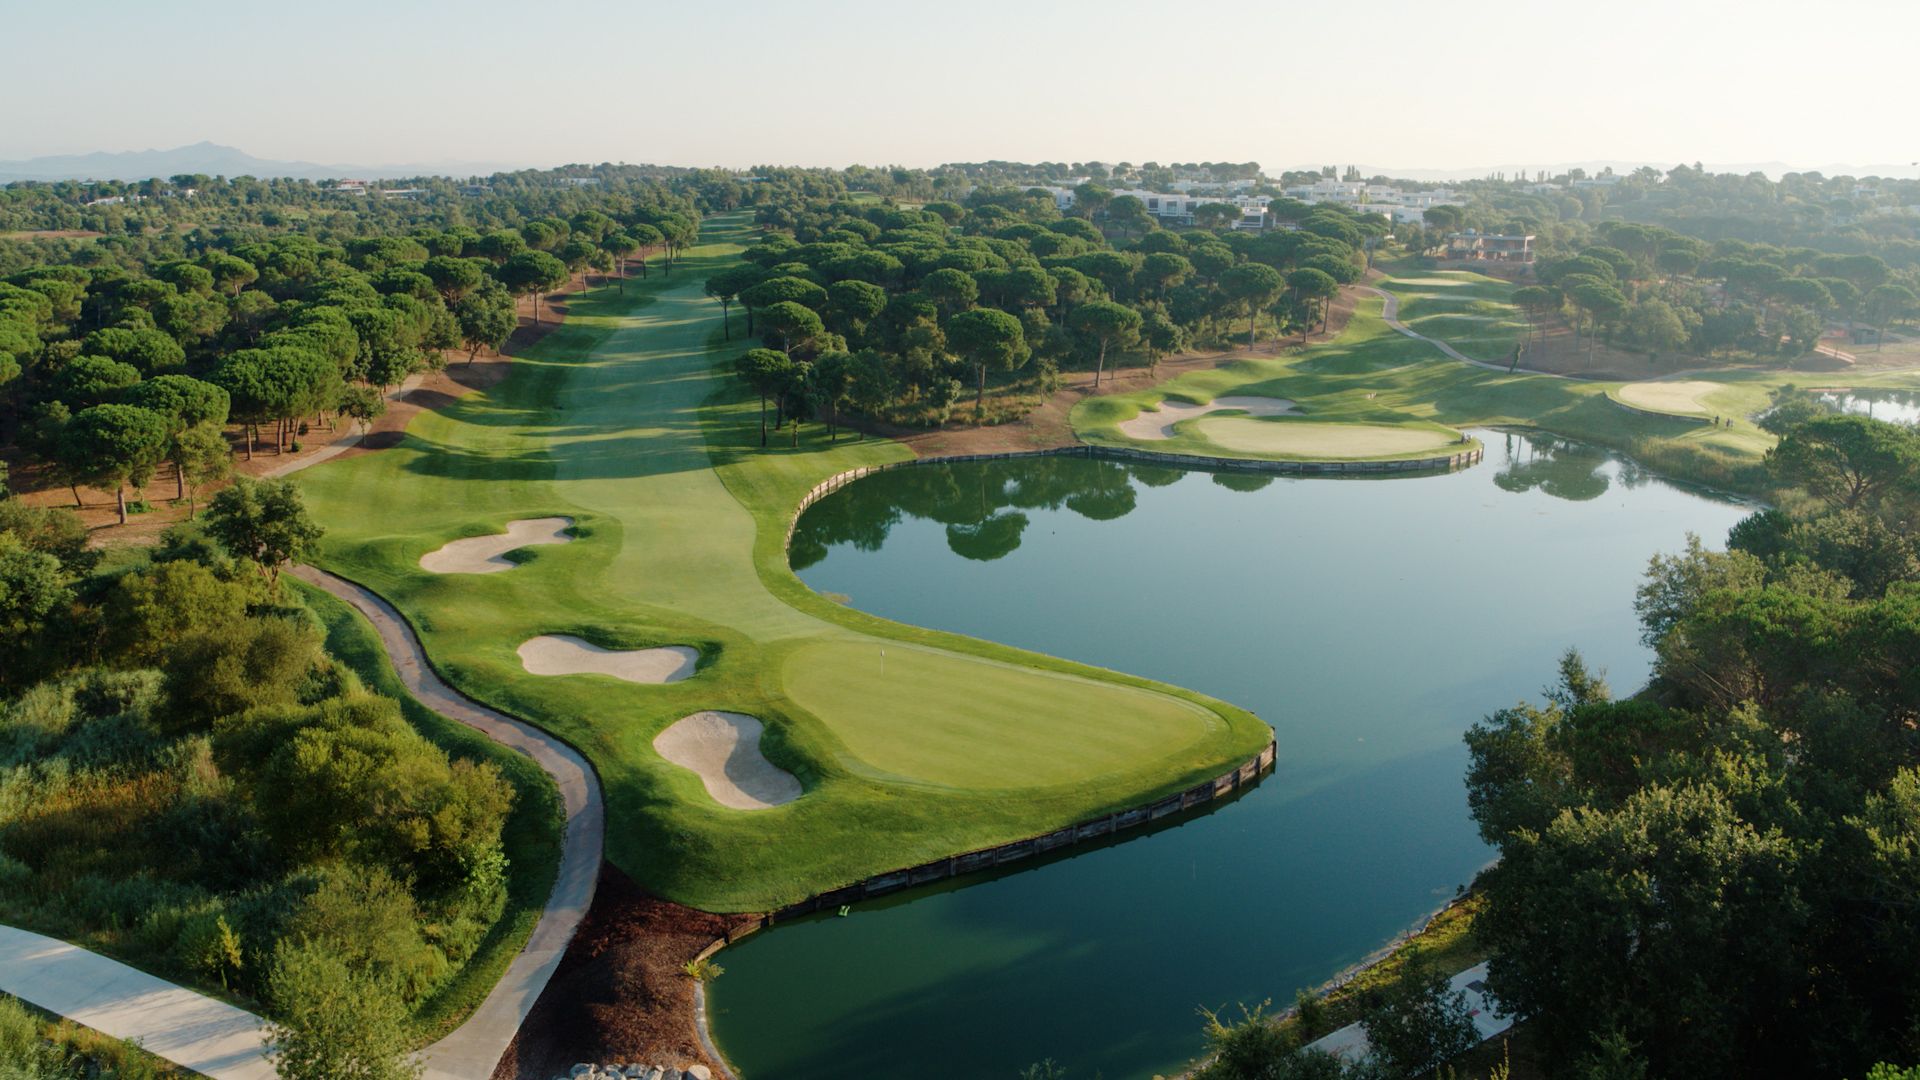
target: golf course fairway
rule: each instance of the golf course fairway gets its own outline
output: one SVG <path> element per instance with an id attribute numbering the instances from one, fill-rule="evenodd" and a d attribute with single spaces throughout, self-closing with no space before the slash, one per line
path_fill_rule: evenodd
<path id="1" fill-rule="evenodd" d="M 1042 832 L 1183 790 L 1258 753 L 1272 734 L 1252 713 L 1175 687 L 863 614 L 813 594 L 788 569 L 784 548 L 788 520 L 811 486 L 846 469 L 907 459 L 911 453 L 891 441 L 830 441 L 816 423 L 790 448 L 788 430 L 760 449 L 757 404 L 728 372 L 747 339 L 722 342 L 721 307 L 702 292 L 704 277 L 733 260 L 748 236 L 743 215 L 709 219 L 702 245 L 686 252 L 670 274 L 573 297 L 565 325 L 519 355 L 505 381 L 416 416 L 397 446 L 326 462 L 297 480 L 327 534 L 313 562 L 383 594 L 415 625 L 439 673 L 471 697 L 544 726 L 577 746 L 599 770 L 608 806 L 607 858 L 663 897 L 715 911 L 766 910 L 883 871 Z M 719 805 L 694 773 L 661 758 L 653 739 L 680 718 L 711 709 L 763 722 L 762 753 L 803 785 L 801 798 L 751 813 Z M 530 675 L 515 650 L 536 635 L 571 635 L 619 650 L 688 645 L 701 651 L 700 668 L 686 680 L 647 686 L 599 674 Z M 505 572 L 433 574 L 420 558 L 460 538 L 504 533 L 512 520 L 571 518 L 571 541 L 510 551 Z"/>

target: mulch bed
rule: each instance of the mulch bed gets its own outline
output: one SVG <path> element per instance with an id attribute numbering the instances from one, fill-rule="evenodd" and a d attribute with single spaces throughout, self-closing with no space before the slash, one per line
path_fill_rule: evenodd
<path id="1" fill-rule="evenodd" d="M 720 1070 L 701 1047 L 693 1021 L 693 984 L 681 968 L 732 926 L 750 921 L 752 916 L 711 914 L 654 897 L 610 864 L 603 864 L 595 898 L 555 973 L 493 1075 L 493 1080 L 543 1080 L 567 1074 L 574 1063 L 645 1062 L 682 1068 L 698 1063 Z"/>

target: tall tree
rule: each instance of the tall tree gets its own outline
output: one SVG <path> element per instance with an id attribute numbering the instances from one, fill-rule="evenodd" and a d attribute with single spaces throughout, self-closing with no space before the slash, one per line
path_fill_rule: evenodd
<path id="1" fill-rule="evenodd" d="M 565 263 L 544 251 L 534 250 L 510 256 L 495 272 L 496 277 L 514 297 L 529 295 L 533 296 L 534 324 L 540 325 L 540 305 L 543 294 L 559 288 L 568 280 L 569 272 Z"/>
<path id="2" fill-rule="evenodd" d="M 1260 263 L 1246 263 L 1234 267 L 1220 276 L 1220 288 L 1226 299 L 1245 313 L 1248 319 L 1248 347 L 1253 349 L 1255 342 L 1255 320 L 1257 313 L 1272 304 L 1287 283 L 1278 270 Z"/>
<path id="3" fill-rule="evenodd" d="M 127 514 L 124 492 L 127 483 L 142 488 L 166 453 L 168 435 L 166 419 L 151 410 L 129 405 L 107 404 L 90 407 L 75 415 L 62 432 L 62 457 L 73 474 L 95 485 L 115 491 L 119 523 L 125 525 Z"/>
<path id="4" fill-rule="evenodd" d="M 976 393 L 975 424 L 984 423 L 984 389 L 988 369 L 1013 370 L 1030 355 L 1019 319 L 995 308 L 977 308 L 956 314 L 949 319 L 946 331 L 949 348 L 976 369 Z"/>
<path id="5" fill-rule="evenodd" d="M 759 348 L 748 351 L 735 360 L 735 373 L 759 396 L 760 443 L 763 448 L 768 445 L 768 434 L 766 410 L 768 399 L 781 391 L 786 384 L 792 368 L 792 361 L 787 354 L 771 349 Z"/>
<path id="6" fill-rule="evenodd" d="M 1137 340 L 1143 321 L 1139 312 L 1127 306 L 1110 301 L 1100 300 L 1083 304 L 1074 309 L 1070 321 L 1075 329 L 1093 339 L 1097 347 L 1095 390 L 1100 386 L 1108 353 L 1114 347 L 1126 348 Z"/>

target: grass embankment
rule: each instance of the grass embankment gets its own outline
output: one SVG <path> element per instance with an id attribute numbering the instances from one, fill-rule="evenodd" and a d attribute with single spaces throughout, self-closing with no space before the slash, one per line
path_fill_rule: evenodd
<path id="1" fill-rule="evenodd" d="M 52 1015 L 20 999 L 0 993 L 0 1077 L 23 1080 L 64 1080 L 82 1077 L 103 1080 L 157 1080 L 200 1076 L 178 1067 L 136 1045 Z"/>
<path id="2" fill-rule="evenodd" d="M 1487 370 L 1452 360 L 1427 343 L 1396 333 L 1381 319 L 1382 300 L 1363 299 L 1343 333 L 1331 342 L 1273 358 L 1249 358 L 1180 377 L 1150 390 L 1086 400 L 1072 412 L 1075 430 L 1085 442 L 1200 454 L 1237 456 L 1217 432 L 1312 422 L 1383 425 L 1442 431 L 1472 426 L 1510 426 L 1542 429 L 1627 452 L 1644 464 L 1680 478 L 1745 491 L 1763 488 L 1760 460 L 1775 440 L 1753 422 L 1775 389 L 1788 384 L 1817 385 L 1836 376 L 1786 370 L 1734 370 L 1689 373 L 1676 380 L 1713 385 L 1682 390 L 1692 408 L 1734 419 L 1732 427 L 1704 425 L 1691 418 L 1652 416 L 1631 412 L 1608 398 L 1624 384 Z M 1446 342 L 1472 358 L 1499 363 L 1525 331 L 1525 324 L 1506 300 L 1513 287 L 1478 274 L 1431 271 L 1379 283 L 1399 299 L 1399 319 L 1415 331 Z M 1230 395 L 1275 397 L 1295 401 L 1301 417 L 1253 418 L 1202 417 L 1177 425 L 1173 439 L 1147 442 L 1128 439 L 1117 426 L 1168 397 L 1199 403 Z M 1884 372 L 1846 378 L 1847 383 L 1862 387 L 1920 387 L 1920 372 Z"/>
<path id="3" fill-rule="evenodd" d="M 783 546 L 788 518 L 804 491 L 837 471 L 909 458 L 907 449 L 885 441 L 831 443 L 812 425 L 797 447 L 758 448 L 757 406 L 725 371 L 743 343 L 720 343 L 718 305 L 702 295 L 703 277 L 737 257 L 745 229 L 741 218 L 710 222 L 707 242 L 687 254 L 673 275 L 574 298 L 566 325 L 523 354 L 504 383 L 417 418 L 398 447 L 318 465 L 299 480 L 329 534 L 315 562 L 384 594 L 412 620 L 442 676 L 482 701 L 540 724 L 580 747 L 599 771 L 609 808 L 608 858 L 663 897 L 712 910 L 763 910 L 888 869 L 1020 837 L 1152 799 L 1201 781 L 1257 752 L 1271 734 L 1252 714 L 1187 691 L 980 641 L 894 624 L 837 606 L 807 590 L 787 568 Z M 766 721 L 765 755 L 800 778 L 807 795 L 778 808 L 744 813 L 715 805 L 694 774 L 662 760 L 651 739 L 676 719 L 704 708 L 742 712 Z M 514 651 L 528 637 L 559 632 L 614 646 L 693 645 L 703 653 L 699 672 L 684 682 L 646 687 L 596 675 L 540 677 L 527 674 Z M 573 542 L 518 552 L 516 569 L 493 575 L 434 575 L 419 568 L 419 557 L 455 538 L 503 531 L 508 520 L 554 515 L 575 519 Z"/>
<path id="4" fill-rule="evenodd" d="M 515 803 L 502 831 L 502 845 L 509 862 L 506 909 L 471 958 L 416 1010 L 414 1019 L 421 1042 L 431 1042 L 455 1028 L 483 1001 L 537 925 L 558 870 L 565 821 L 559 794 L 552 781 L 533 759 L 508 749 L 420 704 L 408 691 L 392 667 L 372 626 L 346 603 L 324 592 L 286 576 L 282 579 L 325 627 L 327 652 L 352 670 L 368 688 L 399 702 L 403 715 L 420 733 L 450 755 L 493 764 L 514 789 Z"/>

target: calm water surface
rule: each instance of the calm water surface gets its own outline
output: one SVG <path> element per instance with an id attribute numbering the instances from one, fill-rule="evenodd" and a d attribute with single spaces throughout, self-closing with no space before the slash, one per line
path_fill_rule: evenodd
<path id="1" fill-rule="evenodd" d="M 1717 546 L 1743 509 L 1656 479 L 1601 451 L 1555 439 L 1483 432 L 1488 460 L 1459 474 L 1386 480 L 1270 479 L 1057 458 L 898 469 L 851 485 L 810 509 L 794 542 L 793 563 L 810 586 L 892 619 L 971 634 L 1186 685 L 1253 709 L 1277 730 L 1279 768 L 1249 794 L 1163 830 L 1001 874 L 856 905 L 848 918 L 828 915 L 781 926 L 727 950 L 713 996 L 717 1038 L 750 1080 L 809 1080 L 852 1075 L 1001 1079 L 1050 1056 L 1075 1080 L 1139 1078 L 1179 1067 L 1200 1049 L 1198 1007 L 1290 1001 L 1294 989 L 1320 984 L 1444 902 L 1491 857 L 1466 815 L 1462 731 L 1489 711 L 1539 693 L 1564 648 L 1577 644 L 1623 693 L 1643 683 L 1648 665 L 1630 602 L 1649 555 L 1679 548 L 1690 530 Z"/>
<path id="2" fill-rule="evenodd" d="M 1889 390 L 1861 390 L 1842 393 L 1822 394 L 1822 398 L 1838 407 L 1844 412 L 1865 415 L 1885 421 L 1910 424 L 1920 423 L 1920 392 Z"/>

